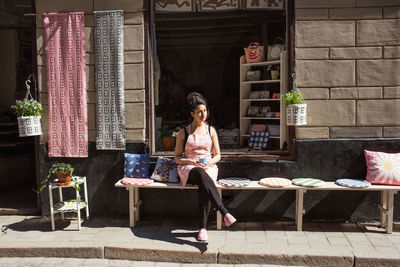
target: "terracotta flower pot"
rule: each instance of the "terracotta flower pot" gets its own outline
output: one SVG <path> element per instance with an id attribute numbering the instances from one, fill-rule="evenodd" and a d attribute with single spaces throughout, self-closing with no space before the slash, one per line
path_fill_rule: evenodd
<path id="1" fill-rule="evenodd" d="M 71 183 L 71 178 L 73 170 L 73 168 L 70 172 L 66 172 L 56 171 L 55 173 L 57 177 L 58 181 L 57 183 L 60 187 L 61 186 L 67 185 Z"/>
<path id="2" fill-rule="evenodd" d="M 170 151 L 174 149 L 175 143 L 175 138 L 162 138 L 163 149 L 166 151 Z"/>

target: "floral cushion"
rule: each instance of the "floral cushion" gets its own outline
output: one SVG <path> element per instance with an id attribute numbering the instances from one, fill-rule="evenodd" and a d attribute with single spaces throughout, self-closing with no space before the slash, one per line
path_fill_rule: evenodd
<path id="1" fill-rule="evenodd" d="M 399 185 L 400 185 L 400 153 L 389 153 L 379 152 L 364 150 L 366 160 L 367 168 L 367 173 L 366 180 L 374 184 Z"/>
<path id="2" fill-rule="evenodd" d="M 175 164 L 174 160 L 168 158 L 162 157 L 158 157 L 156 165 L 153 173 L 150 178 L 155 180 L 157 181 L 174 183 L 178 183 L 179 181 L 177 169 L 177 165 Z"/>
<path id="3" fill-rule="evenodd" d="M 122 184 L 127 185 L 132 185 L 136 186 L 147 185 L 151 184 L 155 181 L 154 180 L 145 178 L 123 178 L 121 181 Z"/>
<path id="4" fill-rule="evenodd" d="M 124 153 L 125 158 L 124 169 L 124 176 L 127 177 L 144 178 L 149 177 L 149 154 L 136 154 Z"/>

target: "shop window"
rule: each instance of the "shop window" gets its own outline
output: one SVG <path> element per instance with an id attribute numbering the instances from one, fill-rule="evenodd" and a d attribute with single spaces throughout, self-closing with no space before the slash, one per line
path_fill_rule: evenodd
<path id="1" fill-rule="evenodd" d="M 176 130 L 185 126 L 191 122 L 190 112 L 186 107 L 186 97 L 190 92 L 197 91 L 207 98 L 210 110 L 209 123 L 217 129 L 223 155 L 235 154 L 274 155 L 287 152 L 287 129 L 284 118 L 280 118 L 281 111 L 280 94 L 283 81 L 287 84 L 288 70 L 283 73 L 280 59 L 274 59 L 275 64 L 257 64 L 241 66 L 241 63 L 246 63 L 244 56 L 244 47 L 248 47 L 250 42 L 257 42 L 264 46 L 266 61 L 268 61 L 268 45 L 276 44 L 287 47 L 286 10 L 238 10 L 234 11 L 177 13 L 170 12 L 154 13 L 153 27 L 151 32 L 153 60 L 152 125 L 152 152 L 168 151 L 162 146 L 162 136 L 169 130 Z M 268 131 L 270 136 L 266 145 L 259 148 L 248 146 L 252 131 Z M 279 70 L 279 76 L 271 76 L 274 70 Z M 284 66 L 288 65 L 286 56 Z"/>

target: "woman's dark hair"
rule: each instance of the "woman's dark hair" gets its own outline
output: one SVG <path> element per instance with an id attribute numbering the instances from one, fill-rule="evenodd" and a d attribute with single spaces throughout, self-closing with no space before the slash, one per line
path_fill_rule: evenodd
<path id="1" fill-rule="evenodd" d="M 205 105 L 208 111 L 208 106 L 207 101 L 200 93 L 196 92 L 192 92 L 188 94 L 187 98 L 187 102 L 189 106 L 191 111 L 194 111 L 198 105 Z"/>

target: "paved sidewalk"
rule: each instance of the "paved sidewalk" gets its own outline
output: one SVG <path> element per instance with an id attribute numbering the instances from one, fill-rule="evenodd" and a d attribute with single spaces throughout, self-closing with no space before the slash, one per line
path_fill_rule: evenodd
<path id="1" fill-rule="evenodd" d="M 304 231 L 298 233 L 293 222 L 258 222 L 236 223 L 227 229 L 217 230 L 212 224 L 209 231 L 209 241 L 205 243 L 197 242 L 196 237 L 197 232 L 192 223 L 165 221 L 161 222 L 151 221 L 140 222 L 136 228 L 129 228 L 127 220 L 92 219 L 84 223 L 81 231 L 77 231 L 77 221 L 56 220 L 56 231 L 51 232 L 50 220 L 31 216 L 0 216 L 0 257 L 41 257 L 80 258 L 162 262 L 215 264 L 266 264 L 310 266 L 400 266 L 400 227 L 396 223 L 393 234 L 387 234 L 381 229 L 373 225 L 355 224 L 334 224 L 322 223 L 304 224 Z"/>

